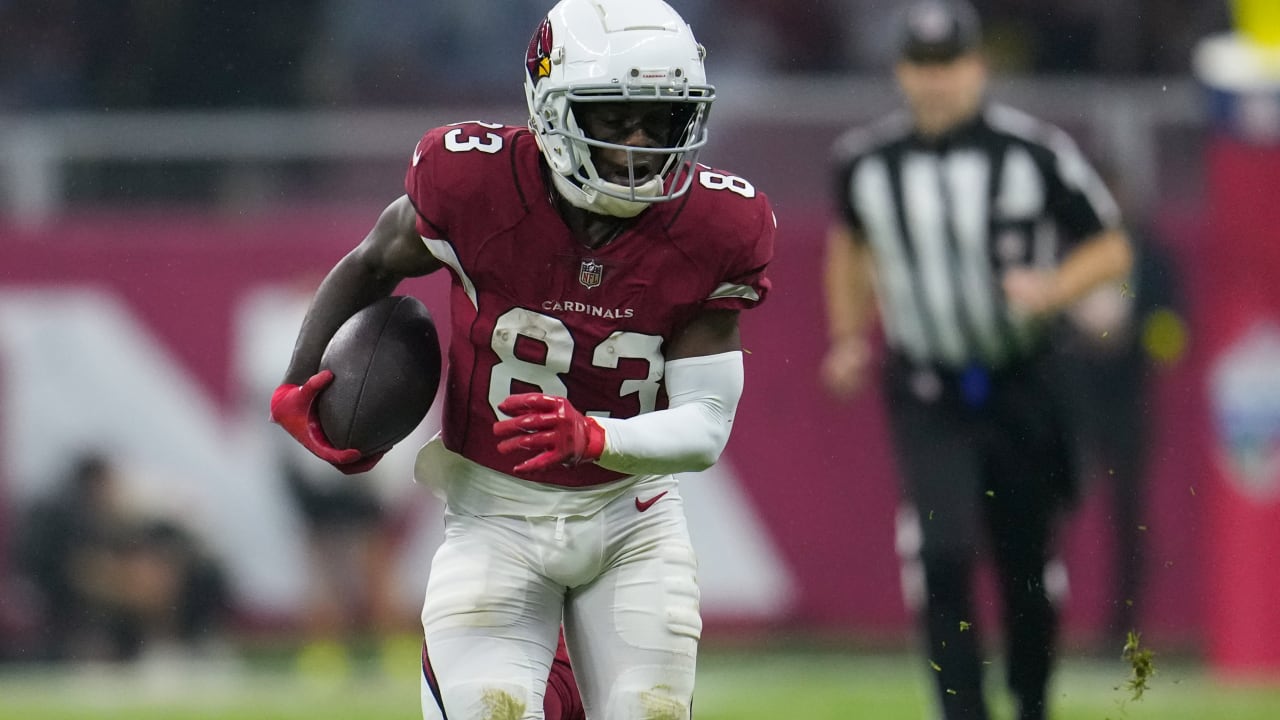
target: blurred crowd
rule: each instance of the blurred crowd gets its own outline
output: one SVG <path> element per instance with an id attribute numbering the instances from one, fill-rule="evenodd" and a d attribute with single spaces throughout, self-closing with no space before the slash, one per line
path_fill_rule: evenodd
<path id="1" fill-rule="evenodd" d="M 0 111 L 88 109 L 344 106 L 370 104 L 414 106 L 509 98 L 531 30 L 552 3 L 542 0 L 471 0 L 465 3 L 424 2 L 420 0 L 275 0 L 0 0 Z M 1197 39 L 1230 26 L 1227 2 L 1196 0 L 976 0 L 986 22 L 988 51 L 997 69 L 1005 72 L 1139 74 L 1181 73 L 1187 70 L 1189 51 Z M 892 29 L 897 3 L 885 0 L 672 0 L 709 50 L 709 66 L 715 74 L 873 71 L 888 63 L 895 46 Z"/>
<path id="2" fill-rule="evenodd" d="M 115 661 L 139 659 L 144 653 L 207 650 L 218 642 L 231 605 L 225 570 L 180 518 L 145 511 L 129 499 L 122 470 L 110 455 L 87 450 L 72 458 L 64 478 L 52 481 L 48 492 L 15 517 L 12 577 L 0 603 L 5 611 L 5 649 L 0 660 L 49 661 Z"/>

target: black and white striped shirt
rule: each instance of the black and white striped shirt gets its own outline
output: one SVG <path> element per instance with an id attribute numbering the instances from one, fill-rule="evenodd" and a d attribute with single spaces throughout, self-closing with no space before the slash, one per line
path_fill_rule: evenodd
<path id="1" fill-rule="evenodd" d="M 916 362 L 961 368 L 976 362 L 994 368 L 1026 355 L 1038 346 L 1044 328 L 1008 308 L 1000 282 L 1004 270 L 1015 267 L 1053 267 L 1068 244 L 1120 224 L 1115 201 L 1067 133 L 1012 108 L 989 103 L 975 119 L 939 138 L 926 139 L 915 132 L 908 114 L 894 115 L 872 127 L 847 132 L 836 145 L 838 205 L 843 219 L 872 249 L 881 315 L 890 347 Z"/>

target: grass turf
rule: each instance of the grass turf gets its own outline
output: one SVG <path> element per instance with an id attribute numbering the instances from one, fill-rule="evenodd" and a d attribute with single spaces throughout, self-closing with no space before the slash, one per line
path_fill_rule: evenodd
<path id="1" fill-rule="evenodd" d="M 211 664 L 156 662 L 127 667 L 22 668 L 0 666 L 0 719 L 47 720 L 363 720 L 414 720 L 419 717 L 416 659 L 408 642 L 383 661 L 352 664 L 314 662 L 304 665 L 259 658 Z M 929 715 L 927 666 L 910 654 L 860 654 L 840 652 L 732 652 L 705 650 L 701 656 L 694 716 L 699 720 L 850 719 L 925 720 Z M 1124 686 L 1129 668 L 1119 660 L 1067 659 L 1055 675 L 1053 720 L 1198 720 L 1226 718 L 1233 720 L 1272 720 L 1280 716 L 1280 686 L 1220 685 L 1193 662 L 1160 662 L 1145 695 L 1137 701 Z M 992 693 L 997 720 L 1009 717 L 1009 709 L 998 693 Z M 992 671 L 992 687 L 998 686 L 998 672 Z"/>

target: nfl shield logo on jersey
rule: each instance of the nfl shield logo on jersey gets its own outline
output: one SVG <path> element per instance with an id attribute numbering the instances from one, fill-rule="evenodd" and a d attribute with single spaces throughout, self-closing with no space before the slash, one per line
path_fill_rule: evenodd
<path id="1" fill-rule="evenodd" d="M 593 259 L 584 259 L 581 264 L 579 275 L 579 280 L 582 285 L 589 289 L 597 287 L 601 284 L 603 272 L 603 265 L 597 262 Z"/>

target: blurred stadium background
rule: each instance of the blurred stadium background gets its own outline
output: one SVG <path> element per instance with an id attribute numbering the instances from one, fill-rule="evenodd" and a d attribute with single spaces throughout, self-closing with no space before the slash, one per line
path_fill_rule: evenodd
<path id="1" fill-rule="evenodd" d="M 0 0 L 0 718 L 416 717 L 416 613 L 438 530 L 436 501 L 409 480 L 415 442 L 395 449 L 370 480 L 390 508 L 385 555 L 396 571 L 388 596 L 393 619 L 347 648 L 304 637 L 307 584 L 303 528 L 274 459 L 265 403 L 287 360 L 300 299 L 399 193 L 408 154 L 426 128 L 466 119 L 522 123 L 521 59 L 531 30 L 550 4 L 541 0 L 470 0 L 464 3 L 336 0 Z M 985 19 L 996 97 L 1068 129 L 1120 189 L 1132 226 L 1173 258 L 1185 295 L 1177 333 L 1152 340 L 1164 356 L 1146 407 L 1151 427 L 1143 586 L 1133 614 L 1159 669 L 1145 698 L 1132 700 L 1114 609 L 1112 517 L 1098 480 L 1065 534 L 1064 671 L 1058 683 L 1060 718 L 1280 718 L 1280 581 L 1269 569 L 1280 542 L 1280 68 L 1277 3 L 1204 0 L 975 0 Z M 928 708 L 893 547 L 895 484 L 876 396 L 845 406 L 824 399 L 815 378 L 822 349 L 819 252 L 829 212 L 827 150 L 839 132 L 897 106 L 889 76 L 894 6 L 885 0 L 671 0 L 709 49 L 708 73 L 719 89 L 705 161 L 744 175 L 773 198 L 780 224 L 772 301 L 745 319 L 750 381 L 725 462 L 684 485 L 701 566 L 707 630 L 697 706 L 701 718 L 921 718 Z M 180 642 L 156 635 L 128 662 L 87 655 L 52 663 L 41 650 L 53 614 L 26 572 L 18 532 L 86 453 L 109 460 L 132 515 L 182 529 L 224 580 L 226 607 Z M 443 277 L 406 286 L 444 313 Z M 1227 33 L 1249 18 L 1247 42 Z M 1206 37 L 1231 40 L 1206 50 Z"/>

